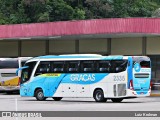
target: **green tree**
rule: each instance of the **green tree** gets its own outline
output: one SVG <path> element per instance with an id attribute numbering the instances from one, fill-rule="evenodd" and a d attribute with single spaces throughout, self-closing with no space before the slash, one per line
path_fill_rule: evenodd
<path id="1" fill-rule="evenodd" d="M 74 9 L 64 1 L 62 0 L 49 0 L 48 6 L 49 5 L 50 7 L 50 9 L 51 7 L 49 15 L 50 21 L 58 21 L 71 20 L 73 19 Z"/>
<path id="2" fill-rule="evenodd" d="M 111 7 L 112 5 L 113 10 L 111 14 L 110 13 L 110 17 L 151 17 L 152 14 L 155 9 L 157 9 L 158 5 L 158 4 L 150 0 L 112 0 L 110 3 Z"/>
<path id="3" fill-rule="evenodd" d="M 73 19 L 78 20 L 85 19 L 85 11 L 79 8 L 75 8 L 74 11 L 74 15 Z"/>
<path id="4" fill-rule="evenodd" d="M 85 4 L 86 8 L 85 6 L 86 18 L 88 19 L 103 18 L 108 18 L 110 13 L 112 10 L 111 6 L 109 5 L 107 0 L 85 0 Z"/>
<path id="5" fill-rule="evenodd" d="M 29 19 L 25 13 L 23 12 L 25 11 L 21 0 L 0 0 L 0 24 L 14 24 L 21 23 L 25 23 L 29 21 Z"/>
<path id="6" fill-rule="evenodd" d="M 84 19 L 91 19 L 106 18 L 137 17 L 159 17 L 159 16 L 160 0 L 0 0 L 0 24 L 5 24 L 34 23 L 39 22 L 60 21 L 75 20 Z"/>
<path id="7" fill-rule="evenodd" d="M 27 22 L 44 22 L 49 21 L 49 14 L 47 10 L 48 10 L 47 7 L 48 0 L 22 0 L 22 4 L 24 8 L 24 12 L 30 20 Z"/>
<path id="8" fill-rule="evenodd" d="M 7 24 L 6 19 L 2 12 L 0 12 L 0 24 Z"/>

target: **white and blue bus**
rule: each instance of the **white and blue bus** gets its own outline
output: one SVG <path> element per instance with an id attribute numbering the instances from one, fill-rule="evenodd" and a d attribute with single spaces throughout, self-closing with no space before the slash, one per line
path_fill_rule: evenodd
<path id="1" fill-rule="evenodd" d="M 150 85 L 151 77 L 151 64 L 150 59 L 146 56 L 104 56 L 92 54 L 87 55 L 83 54 L 76 55 L 52 55 L 36 57 L 31 59 L 27 61 L 23 68 L 18 69 L 22 71 L 20 85 L 20 96 L 29 96 L 36 97 L 37 100 L 41 101 L 46 99 L 50 97 L 57 101 L 61 100 L 64 97 L 93 97 L 96 102 L 106 102 L 108 98 L 115 102 L 121 102 L 123 99 L 140 97 L 149 96 L 151 91 Z"/>

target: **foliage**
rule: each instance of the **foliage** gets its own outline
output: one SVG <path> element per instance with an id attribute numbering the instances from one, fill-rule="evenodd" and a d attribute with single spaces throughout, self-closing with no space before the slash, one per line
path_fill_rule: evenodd
<path id="1" fill-rule="evenodd" d="M 160 0 L 0 0 L 0 24 L 14 24 L 27 23 L 46 22 L 59 21 L 76 20 L 89 19 L 110 18 L 131 17 L 160 17 L 159 10 Z"/>

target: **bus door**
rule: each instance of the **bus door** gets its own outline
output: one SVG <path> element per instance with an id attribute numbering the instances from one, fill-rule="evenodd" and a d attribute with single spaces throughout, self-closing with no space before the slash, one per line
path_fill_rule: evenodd
<path id="1" fill-rule="evenodd" d="M 32 73 L 34 69 L 35 65 L 36 67 L 37 62 L 35 61 L 27 63 L 24 65 L 25 66 L 20 68 L 16 71 L 17 75 L 19 71 L 22 70 L 21 74 L 20 83 L 20 95 L 22 96 L 29 95 L 33 94 L 31 92 L 31 87 L 35 88 L 33 87 L 35 87 L 35 83 L 33 86 L 30 86 L 30 84 L 26 84 L 32 79 Z"/>

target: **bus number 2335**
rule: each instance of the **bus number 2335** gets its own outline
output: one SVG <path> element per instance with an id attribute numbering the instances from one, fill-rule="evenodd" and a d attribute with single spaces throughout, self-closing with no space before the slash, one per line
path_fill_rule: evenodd
<path id="1" fill-rule="evenodd" d="M 125 76 L 115 75 L 113 77 L 114 81 L 125 81 Z"/>

